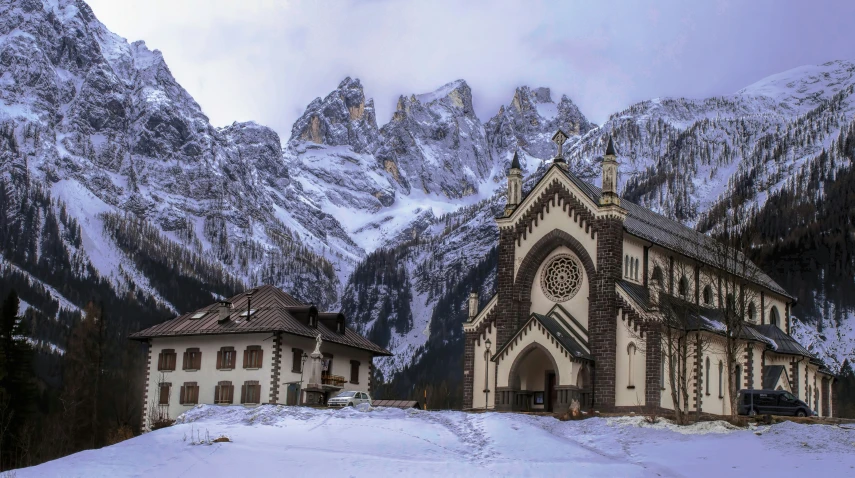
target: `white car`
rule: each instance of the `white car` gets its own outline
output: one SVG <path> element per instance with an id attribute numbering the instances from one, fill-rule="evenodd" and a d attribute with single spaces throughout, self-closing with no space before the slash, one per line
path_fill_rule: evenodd
<path id="1" fill-rule="evenodd" d="M 367 392 L 351 391 L 343 391 L 334 397 L 328 400 L 328 407 L 338 407 L 355 406 L 364 403 L 371 404 L 371 399 Z"/>

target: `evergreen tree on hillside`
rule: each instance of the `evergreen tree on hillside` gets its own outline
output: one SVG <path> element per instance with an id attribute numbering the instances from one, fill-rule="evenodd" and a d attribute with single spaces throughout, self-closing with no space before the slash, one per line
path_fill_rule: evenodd
<path id="1" fill-rule="evenodd" d="M 4 463 L 13 463 L 12 459 L 15 455 L 15 449 L 12 445 L 20 434 L 32 413 L 35 393 L 31 363 L 32 357 L 32 349 L 27 339 L 27 334 L 22 320 L 19 316 L 19 298 L 13 289 L 4 300 L 0 314 L 0 443 L 0 460 Z"/>

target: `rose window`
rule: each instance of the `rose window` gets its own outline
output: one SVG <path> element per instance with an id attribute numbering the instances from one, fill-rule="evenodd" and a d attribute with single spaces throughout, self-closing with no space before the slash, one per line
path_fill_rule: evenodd
<path id="1" fill-rule="evenodd" d="M 541 286 L 546 297 L 555 302 L 564 302 L 572 298 L 578 291 L 582 282 L 582 270 L 578 262 L 573 256 L 566 254 L 561 254 L 553 257 L 543 270 L 541 278 Z"/>

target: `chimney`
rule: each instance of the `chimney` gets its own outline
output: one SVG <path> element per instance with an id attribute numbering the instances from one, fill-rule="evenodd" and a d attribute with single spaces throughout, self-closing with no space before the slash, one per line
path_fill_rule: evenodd
<path id="1" fill-rule="evenodd" d="M 477 292 L 474 291 L 469 294 L 469 322 L 473 322 L 478 313 L 478 306 L 479 300 Z"/>
<path id="2" fill-rule="evenodd" d="M 223 323 L 229 321 L 229 316 L 231 305 L 231 303 L 227 301 L 221 301 L 218 305 L 218 323 Z"/>

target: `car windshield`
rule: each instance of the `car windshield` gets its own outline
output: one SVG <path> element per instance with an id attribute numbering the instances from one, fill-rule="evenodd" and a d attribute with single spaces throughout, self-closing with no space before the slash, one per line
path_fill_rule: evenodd
<path id="1" fill-rule="evenodd" d="M 337 398 L 341 397 L 345 398 L 352 397 L 356 395 L 356 392 L 350 391 L 345 391 L 340 393 L 335 397 Z"/>

